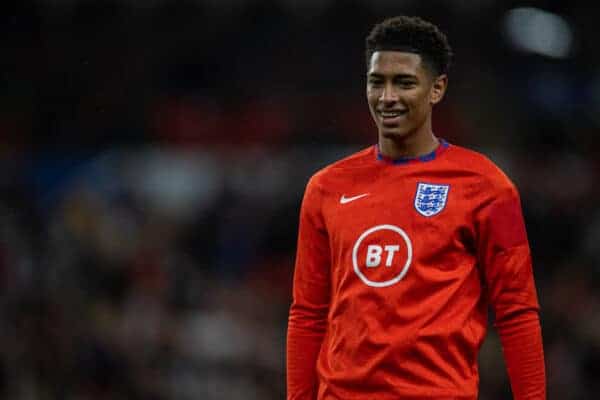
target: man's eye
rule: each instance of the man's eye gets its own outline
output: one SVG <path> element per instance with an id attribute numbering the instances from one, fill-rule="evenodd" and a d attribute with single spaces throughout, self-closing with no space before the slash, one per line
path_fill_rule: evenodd
<path id="1" fill-rule="evenodd" d="M 378 80 L 370 80 L 369 83 L 374 86 L 378 86 L 382 84 L 382 81 Z"/>
<path id="2" fill-rule="evenodd" d="M 401 87 L 408 88 L 414 87 L 416 84 L 415 82 L 411 81 L 400 81 L 399 84 Z"/>

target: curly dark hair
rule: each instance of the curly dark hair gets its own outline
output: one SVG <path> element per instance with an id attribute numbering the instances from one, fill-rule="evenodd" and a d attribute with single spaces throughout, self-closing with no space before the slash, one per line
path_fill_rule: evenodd
<path id="1" fill-rule="evenodd" d="M 374 26 L 366 39 L 366 59 L 367 69 L 369 68 L 372 55 L 377 51 L 393 50 L 409 52 L 419 54 L 422 58 L 423 62 L 435 76 L 446 74 L 449 68 L 453 53 L 446 36 L 437 26 L 418 17 L 410 16 L 398 16 L 389 18 Z"/>

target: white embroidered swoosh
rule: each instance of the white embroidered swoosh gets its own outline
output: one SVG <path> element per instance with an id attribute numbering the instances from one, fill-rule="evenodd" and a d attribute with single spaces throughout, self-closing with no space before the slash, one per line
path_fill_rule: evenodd
<path id="1" fill-rule="evenodd" d="M 356 196 L 350 197 L 345 197 L 345 195 L 342 195 L 340 199 L 340 204 L 345 204 L 364 197 L 369 195 L 369 193 L 365 193 Z"/>

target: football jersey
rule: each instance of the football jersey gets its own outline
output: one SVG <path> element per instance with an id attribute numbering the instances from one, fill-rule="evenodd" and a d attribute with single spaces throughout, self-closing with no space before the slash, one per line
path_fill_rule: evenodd
<path id="1" fill-rule="evenodd" d="M 489 305 L 495 314 L 495 322 L 500 335 L 515 398 L 545 398 L 545 382 L 537 299 L 527 238 L 517 189 L 502 171 L 481 154 L 442 141 L 436 150 L 427 155 L 410 159 L 388 160 L 373 146 L 324 168 L 310 179 L 302 202 L 293 294 L 288 327 L 288 399 L 324 400 L 370 399 L 476 399 L 478 391 L 478 352 L 486 334 Z"/>

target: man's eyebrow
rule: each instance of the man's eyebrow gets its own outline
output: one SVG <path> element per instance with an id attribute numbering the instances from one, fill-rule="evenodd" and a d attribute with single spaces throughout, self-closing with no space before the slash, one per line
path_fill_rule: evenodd
<path id="1" fill-rule="evenodd" d="M 394 79 L 405 79 L 409 78 L 412 79 L 416 79 L 417 77 L 416 75 L 410 74 L 404 74 L 400 73 L 402 74 L 395 74 L 391 76 Z M 385 78 L 384 74 L 377 73 L 375 72 L 371 72 L 367 74 L 369 77 L 378 78 Z"/>

